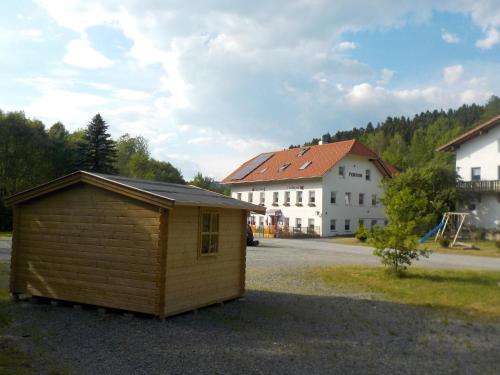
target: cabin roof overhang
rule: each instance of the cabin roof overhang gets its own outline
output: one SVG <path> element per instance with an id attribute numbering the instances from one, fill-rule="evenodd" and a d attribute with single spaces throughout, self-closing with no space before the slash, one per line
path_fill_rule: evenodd
<path id="1" fill-rule="evenodd" d="M 107 176 L 84 171 L 77 171 L 70 174 L 18 193 L 6 198 L 5 203 L 10 206 L 26 202 L 74 185 L 84 183 L 123 195 L 161 208 L 170 209 L 176 206 L 193 206 L 223 208 L 236 209 L 258 212 L 263 212 L 262 207 L 223 196 L 219 194 L 190 186 L 185 189 L 197 189 L 218 199 L 218 202 L 207 202 L 196 200 L 189 200 L 179 201 L 133 186 L 114 180 L 113 176 L 105 177 Z"/>

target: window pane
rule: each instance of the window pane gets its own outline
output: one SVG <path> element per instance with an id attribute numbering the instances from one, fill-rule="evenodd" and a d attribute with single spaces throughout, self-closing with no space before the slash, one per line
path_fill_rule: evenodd
<path id="1" fill-rule="evenodd" d="M 209 232 L 210 230 L 210 216 L 212 216 L 208 213 L 204 213 L 202 217 L 202 232 Z"/>
<path id="2" fill-rule="evenodd" d="M 218 251 L 218 235 L 211 235 L 210 248 L 210 253 L 214 253 Z"/>
<path id="3" fill-rule="evenodd" d="M 202 235 L 201 253 L 204 254 L 205 254 L 209 253 L 210 247 L 210 235 L 208 234 L 204 234 L 206 235 Z"/>
<path id="4" fill-rule="evenodd" d="M 218 232 L 219 230 L 219 215 L 217 214 L 212 214 L 212 225 L 211 232 Z"/>

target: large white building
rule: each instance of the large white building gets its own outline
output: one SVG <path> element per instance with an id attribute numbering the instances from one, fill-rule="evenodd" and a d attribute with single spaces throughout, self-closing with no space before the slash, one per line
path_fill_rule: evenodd
<path id="1" fill-rule="evenodd" d="M 353 234 L 361 223 L 369 229 L 377 224 L 383 226 L 387 223 L 384 208 L 378 201 L 382 194 L 380 181 L 386 177 L 390 177 L 397 172 L 396 168 L 380 159 L 377 154 L 358 141 L 352 140 L 286 150 L 261 154 L 243 164 L 222 181 L 230 185 L 232 196 L 238 199 L 266 206 L 266 215 L 251 214 L 250 219 L 251 223 L 257 226 L 296 232 L 313 232 L 322 236 Z"/>
<path id="2" fill-rule="evenodd" d="M 470 193 L 468 201 L 465 207 L 459 209 L 471 212 L 471 224 L 488 229 L 498 229 L 500 225 L 500 115 L 487 122 L 478 126 L 439 148 L 438 150 L 455 152 L 457 172 L 461 180 L 457 185 L 460 190 Z"/>

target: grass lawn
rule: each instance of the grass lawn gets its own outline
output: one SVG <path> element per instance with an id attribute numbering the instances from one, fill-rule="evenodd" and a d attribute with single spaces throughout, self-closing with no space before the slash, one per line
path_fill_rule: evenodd
<path id="1" fill-rule="evenodd" d="M 313 268 L 306 273 L 306 277 L 311 281 L 321 281 L 339 291 L 369 293 L 386 300 L 407 304 L 431 307 L 445 313 L 462 317 L 492 319 L 500 319 L 500 271 L 466 271 L 444 270 L 428 270 L 412 268 L 401 278 L 392 275 L 383 267 L 350 267 L 342 266 L 339 267 Z"/>
<path id="2" fill-rule="evenodd" d="M 12 237 L 12 232 L 2 231 L 0 231 L 0 238 L 3 237 Z"/>
<path id="3" fill-rule="evenodd" d="M 473 244 L 480 249 L 474 250 L 470 249 L 466 250 L 462 248 L 445 248 L 440 246 L 439 243 L 432 241 L 428 241 L 421 247 L 425 247 L 435 252 L 448 254 L 469 255 L 473 256 L 496 257 L 500 257 L 500 250 L 496 247 L 493 241 L 480 240 L 482 241 L 466 241 L 464 242 Z M 360 241 L 353 237 L 334 237 L 330 239 L 334 243 L 372 247 L 369 243 Z"/>

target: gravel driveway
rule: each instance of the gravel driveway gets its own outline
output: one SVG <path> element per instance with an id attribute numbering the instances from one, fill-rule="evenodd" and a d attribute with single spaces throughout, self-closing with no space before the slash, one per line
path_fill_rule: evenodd
<path id="1" fill-rule="evenodd" d="M 373 249 L 366 246 L 357 246 L 332 243 L 330 239 L 259 239 L 262 246 L 248 248 L 248 264 L 253 266 L 286 267 L 316 266 L 342 264 L 373 265 L 380 265 L 380 259 L 372 254 Z M 413 264 L 418 267 L 468 269 L 500 270 L 500 258 L 444 254 L 438 253 L 432 253 L 429 258 L 424 258 Z"/>
<path id="2" fill-rule="evenodd" d="M 37 373 L 47 373 L 53 368 L 71 374 L 303 374 L 345 373 L 366 374 L 372 373 L 431 374 L 500 374 L 500 322 L 480 323 L 440 318 L 428 309 L 375 300 L 369 295 L 341 295 L 321 284 L 311 284 L 301 277 L 307 265 L 338 263 L 353 259 L 371 262 L 367 249 L 341 249 L 333 255 L 324 253 L 326 244 L 319 241 L 308 241 L 308 250 L 297 249 L 297 242 L 286 242 L 286 248 L 281 247 L 279 240 L 267 240 L 263 242 L 269 247 L 249 248 L 247 274 L 248 293 L 244 299 L 202 309 L 197 314 L 189 313 L 170 318 L 163 322 L 155 318 L 140 316 L 129 318 L 116 311 L 102 315 L 94 307 L 76 311 L 71 305 L 55 306 L 45 303 L 21 302 L 11 306 L 13 321 L 7 333 L 12 341 L 31 353 Z"/>

